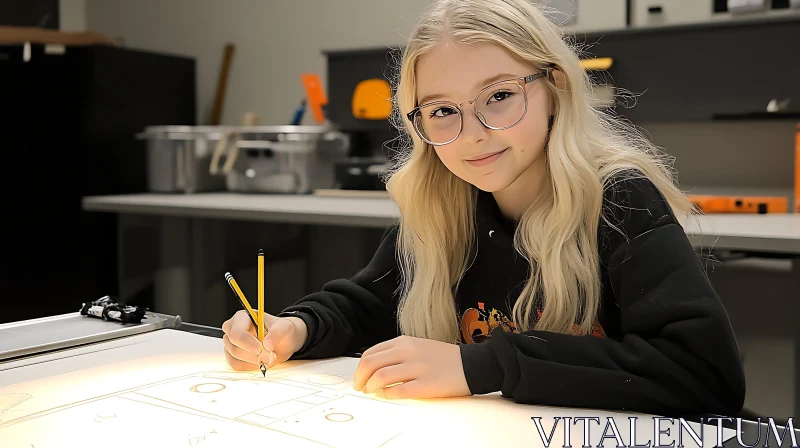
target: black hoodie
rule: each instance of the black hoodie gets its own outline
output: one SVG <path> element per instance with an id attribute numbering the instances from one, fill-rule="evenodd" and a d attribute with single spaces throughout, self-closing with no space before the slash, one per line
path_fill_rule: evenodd
<path id="1" fill-rule="evenodd" d="M 745 393 L 743 366 L 727 314 L 706 276 L 701 261 L 661 193 L 649 179 L 627 175 L 610 182 L 604 193 L 603 211 L 616 230 L 600 218 L 598 233 L 598 246 L 602 289 L 599 315 L 591 335 L 569 335 L 537 330 L 519 333 L 511 321 L 510 312 L 530 273 L 527 261 L 512 248 L 514 225 L 503 217 L 491 193 L 479 192 L 477 196 L 476 219 L 477 242 L 473 260 L 455 294 L 461 327 L 461 354 L 465 378 L 472 394 L 483 394 L 498 391 L 520 403 L 630 411 L 673 416 L 713 413 L 733 416 L 742 409 Z M 399 336 L 397 317 L 399 274 L 395 255 L 397 226 L 388 228 L 371 262 L 352 278 L 330 281 L 321 291 L 310 294 L 279 315 L 302 317 L 308 328 L 308 341 L 291 359 L 325 358 L 363 350 L 377 343 Z"/>

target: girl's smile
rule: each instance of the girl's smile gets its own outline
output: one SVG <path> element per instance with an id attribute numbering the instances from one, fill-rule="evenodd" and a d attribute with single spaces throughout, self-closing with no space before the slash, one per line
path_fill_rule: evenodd
<path id="1" fill-rule="evenodd" d="M 473 157 L 464 160 L 469 164 L 476 167 L 480 167 L 488 165 L 493 163 L 499 159 L 510 148 L 506 148 L 499 151 L 494 152 L 486 153 Z"/>

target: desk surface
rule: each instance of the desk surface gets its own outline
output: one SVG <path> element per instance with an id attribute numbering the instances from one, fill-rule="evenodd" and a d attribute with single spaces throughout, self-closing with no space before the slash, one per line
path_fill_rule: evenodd
<path id="1" fill-rule="evenodd" d="M 696 218 L 696 222 L 690 222 L 685 225 L 686 231 L 692 238 L 693 243 L 698 243 L 705 248 L 712 248 L 790 254 L 800 254 L 800 214 L 772 214 L 762 215 L 740 214 L 710 214 Z"/>
<path id="2" fill-rule="evenodd" d="M 245 220 L 286 222 L 295 223 L 371 227 L 386 227 L 396 222 L 399 215 L 399 210 L 392 200 L 384 198 L 327 197 L 309 195 L 282 195 L 223 193 L 207 193 L 205 194 L 140 194 L 93 197 L 84 198 L 83 204 L 84 210 L 124 213 Z"/>
<path id="3" fill-rule="evenodd" d="M 266 380 L 256 371 L 232 371 L 222 355 L 222 340 L 166 329 L 0 365 L 0 395 L 5 399 L 0 434 L 5 446 L 43 446 L 59 440 L 81 440 L 85 446 L 106 446 L 103 441 L 118 434 L 122 425 L 147 429 L 124 434 L 129 446 L 168 446 L 205 445 L 234 446 L 258 439 L 266 445 L 294 447 L 353 446 L 348 434 L 359 433 L 360 446 L 402 447 L 455 445 L 465 447 L 539 445 L 531 417 L 540 417 L 543 423 L 559 420 L 555 417 L 591 415 L 600 421 L 613 419 L 619 430 L 614 434 L 627 440 L 639 440 L 629 433 L 629 416 L 637 416 L 633 424 L 639 434 L 652 434 L 656 422 L 651 415 L 520 404 L 497 393 L 446 399 L 388 401 L 375 395 L 352 390 L 352 377 L 359 361 L 343 357 L 317 360 L 294 360 L 268 370 Z M 579 446 L 583 438 L 594 434 L 593 443 L 601 435 L 576 429 L 565 440 L 557 430 L 551 444 L 558 446 Z M 709 434 L 705 447 L 716 441 L 715 422 L 708 422 L 711 426 L 693 428 L 697 434 Z M 479 426 L 502 427 L 503 431 L 473 431 Z M 334 428 L 329 422 L 350 422 L 346 430 Z M 722 440 L 729 440 L 736 432 L 724 428 Z M 334 419 L 349 414 L 350 420 Z M 677 432 L 679 423 L 670 424 Z"/>
<path id="4" fill-rule="evenodd" d="M 292 223 L 372 227 L 386 227 L 396 222 L 399 216 L 398 207 L 388 198 L 327 197 L 308 195 L 281 195 L 218 193 L 189 195 L 175 194 L 143 194 L 91 197 L 84 198 L 83 207 L 88 211 L 243 220 L 288 222 Z M 686 223 L 686 229 L 694 243 L 707 247 L 792 254 L 800 254 L 800 214 L 767 215 L 714 214 L 700 217 L 697 222 Z"/>

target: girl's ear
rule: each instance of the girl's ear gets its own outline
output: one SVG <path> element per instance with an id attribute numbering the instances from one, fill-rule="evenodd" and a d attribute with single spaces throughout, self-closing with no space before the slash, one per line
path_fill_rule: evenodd
<path id="1" fill-rule="evenodd" d="M 563 72 L 557 69 L 550 70 L 550 79 L 559 90 L 566 91 L 568 90 L 568 85 L 566 81 L 566 78 Z"/>
<path id="2" fill-rule="evenodd" d="M 555 88 L 550 90 L 550 115 L 552 116 L 557 112 L 558 92 L 568 92 L 568 85 L 564 73 L 556 68 L 552 68 L 548 74 L 548 79 Z"/>

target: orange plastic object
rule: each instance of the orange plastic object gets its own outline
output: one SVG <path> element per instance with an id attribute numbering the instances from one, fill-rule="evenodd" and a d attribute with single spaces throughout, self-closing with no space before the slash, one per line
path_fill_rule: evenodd
<path id="1" fill-rule="evenodd" d="M 328 100 L 321 83 L 319 76 L 315 74 L 302 74 L 301 79 L 304 85 L 306 92 L 308 103 L 313 114 L 314 120 L 318 123 L 324 123 L 326 118 L 323 108 L 328 105 Z"/>
<path id="2" fill-rule="evenodd" d="M 367 79 L 360 82 L 354 90 L 352 101 L 352 113 L 355 118 L 367 120 L 379 120 L 386 119 L 390 116 L 392 108 L 391 97 L 391 88 L 388 82 L 382 79 Z"/>
<path id="3" fill-rule="evenodd" d="M 789 202 L 787 197 L 769 197 L 747 196 L 722 196 L 700 195 L 689 195 L 688 198 L 699 208 L 705 213 L 752 213 L 756 214 L 777 213 L 787 213 L 789 209 Z"/>

